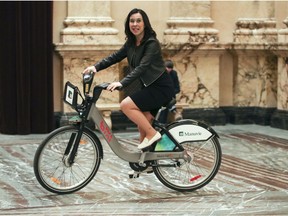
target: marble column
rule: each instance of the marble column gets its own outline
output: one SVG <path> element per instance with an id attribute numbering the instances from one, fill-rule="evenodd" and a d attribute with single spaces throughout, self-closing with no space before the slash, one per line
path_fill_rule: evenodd
<path id="1" fill-rule="evenodd" d="M 277 100 L 277 109 L 273 114 L 271 120 L 271 126 L 275 127 L 280 128 L 288 129 L 288 17 L 286 17 L 286 18 L 283 22 L 286 26 L 285 28 L 281 29 L 279 29 L 278 34 L 278 47 L 277 51 L 275 51 L 278 57 L 278 77 Z"/>
<path id="2" fill-rule="evenodd" d="M 221 56 L 225 50 L 219 46 L 218 30 L 213 28 L 214 22 L 211 18 L 211 1 L 170 1 L 170 16 L 167 22 L 167 29 L 164 31 L 163 44 L 164 57 L 173 60 L 175 69 L 178 73 L 180 83 L 181 91 L 177 96 L 177 102 L 188 105 L 184 110 L 183 117 L 203 121 L 212 122 L 216 119 L 222 119 L 221 124 L 225 124 L 224 112 L 220 108 L 220 72 Z"/>
<path id="3" fill-rule="evenodd" d="M 119 42 L 117 36 L 119 31 L 111 26 L 115 22 L 110 16 L 110 1 L 68 1 L 68 15 L 64 21 L 65 27 L 61 32 L 62 38 L 62 42 L 65 44 L 81 44 L 85 45 L 89 44 L 98 45 L 110 45 Z"/>
<path id="4" fill-rule="evenodd" d="M 281 110 L 285 110 L 288 111 L 288 47 L 287 49 L 288 41 L 288 16 L 283 22 L 286 26 L 287 27 L 279 30 L 278 39 L 279 45 L 281 46 L 278 53 L 279 54 L 278 65 L 278 72 L 279 76 L 278 85 L 278 100 L 277 109 Z"/>
<path id="5" fill-rule="evenodd" d="M 167 21 L 168 28 L 164 31 L 164 44 L 169 47 L 177 45 L 182 45 L 186 43 L 201 43 L 218 42 L 218 30 L 213 28 L 214 21 L 210 17 L 210 13 L 211 1 L 170 1 L 170 17 Z"/>
<path id="6" fill-rule="evenodd" d="M 82 91 L 82 76 L 81 72 L 88 66 L 95 64 L 99 60 L 105 57 L 114 51 L 119 49 L 122 44 L 118 37 L 119 31 L 113 27 L 114 20 L 110 16 L 110 1 L 67 1 L 68 14 L 64 22 L 65 27 L 61 33 L 61 42 L 55 45 L 55 50 L 58 51 L 63 59 L 63 84 L 69 81 L 76 85 L 80 86 L 80 90 Z M 99 73 L 94 78 L 94 85 L 103 82 L 108 82 L 119 77 L 118 69 L 119 65 L 116 65 L 108 69 L 111 73 Z M 119 102 L 119 93 L 104 94 L 104 96 L 100 102 L 115 103 Z M 64 113 L 68 113 L 72 111 L 66 104 L 63 109 Z"/>
<path id="7" fill-rule="evenodd" d="M 216 53 L 213 50 L 218 40 L 218 31 L 212 27 L 214 23 L 210 16 L 211 1 L 172 1 L 170 4 L 170 16 L 167 22 L 167 28 L 164 32 L 163 42 L 165 57 L 174 60 L 175 69 L 178 73 L 182 91 L 176 99 L 182 103 L 188 103 L 189 107 L 198 108 L 202 107 L 211 108 L 219 107 L 219 49 Z"/>
<path id="8" fill-rule="evenodd" d="M 233 34 L 234 38 L 233 39 L 234 43 L 251 44 L 263 44 L 268 43 L 272 44 L 277 42 L 277 35 L 276 22 L 274 18 L 239 18 L 237 22 L 236 23 L 236 29 Z"/>
<path id="9" fill-rule="evenodd" d="M 236 29 L 234 32 L 234 41 L 233 46 L 236 56 L 235 56 L 237 64 L 235 68 L 234 89 L 234 106 L 239 107 L 276 107 L 277 101 L 277 56 L 273 53 L 277 40 L 277 36 L 276 21 L 272 18 L 240 18 L 236 23 Z"/>

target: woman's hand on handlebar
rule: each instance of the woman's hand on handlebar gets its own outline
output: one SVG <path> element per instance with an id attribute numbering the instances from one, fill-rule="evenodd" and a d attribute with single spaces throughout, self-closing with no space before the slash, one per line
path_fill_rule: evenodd
<path id="1" fill-rule="evenodd" d="M 122 88 L 122 84 L 119 82 L 113 82 L 109 84 L 107 88 L 107 90 L 111 91 L 111 92 L 117 89 L 118 89 L 118 90 Z"/>
<path id="2" fill-rule="evenodd" d="M 90 66 L 86 68 L 82 73 L 83 74 L 87 74 L 91 72 L 92 70 L 95 74 L 97 71 L 95 67 L 95 66 Z"/>

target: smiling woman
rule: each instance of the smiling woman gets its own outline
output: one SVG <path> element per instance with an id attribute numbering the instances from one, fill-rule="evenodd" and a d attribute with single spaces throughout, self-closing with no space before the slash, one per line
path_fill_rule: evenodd
<path id="1" fill-rule="evenodd" d="M 126 43 L 117 51 L 94 65 L 87 68 L 82 72 L 85 74 L 91 72 L 89 71 L 97 72 L 106 68 L 127 58 L 130 68 L 130 72 L 121 81 L 111 83 L 107 88 L 108 90 L 113 91 L 117 88 L 124 88 L 130 85 L 133 81 L 137 80 L 141 83 L 142 87 L 141 89 L 136 91 L 122 100 L 120 107 L 123 113 L 133 122 L 137 125 L 140 133 L 140 144 L 137 148 L 142 149 L 148 147 L 157 140 L 161 139 L 161 135 L 151 126 L 151 122 L 159 108 L 170 101 L 174 95 L 173 84 L 165 69 L 164 62 L 162 58 L 161 47 L 147 15 L 143 10 L 136 8 L 131 10 L 127 16 L 125 24 Z"/>
<path id="2" fill-rule="evenodd" d="M 130 31 L 135 35 L 136 39 L 136 46 L 139 46 L 144 36 L 144 27 L 145 29 L 144 23 L 142 17 L 143 16 L 139 13 L 136 13 L 131 15 L 129 23 Z"/>

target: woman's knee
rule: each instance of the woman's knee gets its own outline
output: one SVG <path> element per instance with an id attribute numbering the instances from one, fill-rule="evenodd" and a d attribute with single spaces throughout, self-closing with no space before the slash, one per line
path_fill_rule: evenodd
<path id="1" fill-rule="evenodd" d="M 120 109 L 124 112 L 125 110 L 129 110 L 129 109 L 133 108 L 133 106 L 134 102 L 132 101 L 130 97 L 127 97 L 121 101 L 120 104 Z"/>

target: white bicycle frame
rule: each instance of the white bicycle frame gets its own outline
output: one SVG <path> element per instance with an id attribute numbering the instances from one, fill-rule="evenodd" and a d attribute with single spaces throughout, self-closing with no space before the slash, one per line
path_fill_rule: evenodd
<path id="1" fill-rule="evenodd" d="M 205 124 L 192 120 L 182 120 L 178 122 L 173 123 L 172 127 L 168 130 L 164 129 L 164 134 L 169 135 L 175 145 L 178 146 L 177 151 L 155 151 L 151 152 L 147 151 L 137 152 L 132 152 L 125 149 L 123 147 L 117 140 L 109 126 L 108 126 L 100 112 L 96 106 L 96 103 L 101 94 L 102 90 L 106 89 L 108 83 L 104 83 L 94 87 L 93 93 L 93 97 L 86 96 L 90 98 L 89 102 L 85 100 L 87 102 L 86 107 L 85 115 L 87 120 L 91 120 L 95 123 L 110 147 L 115 154 L 122 159 L 129 162 L 138 163 L 143 166 L 145 161 L 150 161 L 162 159 L 183 159 L 187 161 L 191 161 L 191 158 L 187 152 L 181 147 L 180 143 L 189 141 L 194 142 L 201 141 L 205 141 L 209 140 L 212 136 L 218 136 L 216 132 Z M 67 82 L 65 89 L 64 101 L 69 104 L 77 110 L 77 96 L 78 88 Z M 85 122 L 81 122 L 81 127 L 85 126 Z M 90 86 L 88 90 L 89 93 Z M 87 111 L 89 113 L 86 115 Z M 91 85 L 91 79 L 90 82 Z"/>

